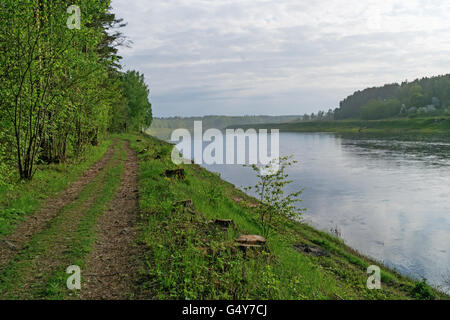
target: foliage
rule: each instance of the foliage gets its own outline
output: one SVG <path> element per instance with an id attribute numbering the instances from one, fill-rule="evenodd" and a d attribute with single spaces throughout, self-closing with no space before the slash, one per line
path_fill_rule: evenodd
<path id="1" fill-rule="evenodd" d="M 361 118 L 365 120 L 375 120 L 393 117 L 398 115 L 401 109 L 401 105 L 399 101 L 395 99 L 383 101 L 372 100 L 366 105 L 361 108 Z"/>
<path id="2" fill-rule="evenodd" d="M 284 156 L 273 160 L 269 163 L 263 166 L 251 165 L 252 169 L 255 171 L 258 182 L 255 186 L 246 187 L 245 191 L 254 191 L 258 197 L 260 201 L 258 205 L 258 211 L 261 225 L 263 230 L 264 236 L 268 236 L 275 225 L 279 222 L 281 217 L 292 219 L 299 219 L 303 210 L 298 208 L 295 204 L 302 202 L 299 198 L 303 190 L 301 190 L 285 195 L 284 187 L 293 181 L 288 180 L 288 174 L 284 173 L 286 168 L 298 162 L 290 159 L 293 157 Z"/>
<path id="3" fill-rule="evenodd" d="M 124 121 L 115 126 L 122 127 L 126 131 L 140 131 L 144 128 L 150 127 L 152 120 L 152 114 L 151 105 L 148 100 L 149 90 L 146 84 L 145 85 L 144 75 L 134 70 L 132 71 L 128 71 L 121 75 L 121 87 L 127 102 L 126 105 L 126 110 L 124 110 Z"/>
<path id="4" fill-rule="evenodd" d="M 444 114 L 447 106 L 450 106 L 450 74 L 439 76 L 428 78 L 417 79 L 411 82 L 405 81 L 401 83 L 388 84 L 381 87 L 368 88 L 361 91 L 357 91 L 340 102 L 339 108 L 335 109 L 334 114 L 337 120 L 365 117 L 368 114 L 367 105 L 373 105 L 373 100 L 382 104 L 387 101 L 394 101 L 395 99 L 396 104 L 404 105 L 406 109 L 419 108 L 432 105 L 438 109 L 439 113 Z M 400 113 L 388 115 L 391 117 L 399 116 Z M 362 109 L 366 106 L 366 110 Z M 380 117 L 375 118 L 380 120 Z"/>
<path id="5" fill-rule="evenodd" d="M 97 145 L 104 136 L 108 129 L 112 130 L 112 121 L 114 117 L 132 117 L 131 122 L 150 122 L 152 109 L 148 109 L 146 114 L 127 113 L 124 107 L 131 104 L 127 101 L 133 98 L 130 95 L 126 96 L 122 89 L 120 58 L 117 54 L 117 47 L 126 42 L 120 32 L 115 30 L 125 25 L 121 19 L 117 19 L 110 9 L 110 1 L 74 1 L 70 4 L 79 6 L 82 14 L 80 29 L 68 28 L 67 23 L 70 14 L 66 13 L 69 5 L 66 0 L 26 0 L 22 1 L 6 0 L 1 3 L 0 20 L 0 122 L 0 139 L 2 146 L 0 153 L 0 160 L 4 158 L 12 159 L 15 163 L 2 163 L 0 170 L 2 175 L 15 166 L 21 179 L 30 180 L 36 173 L 38 163 L 62 163 L 72 156 L 80 156 L 89 145 Z"/>
<path id="6" fill-rule="evenodd" d="M 421 281 L 417 281 L 411 291 L 411 296 L 416 299 L 421 300 L 433 300 L 435 299 L 435 295 L 430 287 L 426 282 L 426 279 L 422 279 Z"/>

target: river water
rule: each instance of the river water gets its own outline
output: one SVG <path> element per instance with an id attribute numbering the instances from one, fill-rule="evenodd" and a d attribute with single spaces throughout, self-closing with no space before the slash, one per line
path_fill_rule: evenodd
<path id="1" fill-rule="evenodd" d="M 346 244 L 362 253 L 371 257 L 404 274 L 420 279 L 424 277 L 435 286 L 445 286 L 445 281 L 450 279 L 450 142 L 423 142 L 376 139 L 349 139 L 333 134 L 311 133 L 280 133 L 280 155 L 292 155 L 299 162 L 287 171 L 293 182 L 286 191 L 293 191 L 303 187 L 302 204 L 307 210 L 302 217 L 305 221 L 322 230 L 337 229 Z M 208 170 L 220 173 L 222 178 L 239 187 L 253 185 L 256 181 L 254 172 L 250 168 L 239 165 L 204 165 Z"/>

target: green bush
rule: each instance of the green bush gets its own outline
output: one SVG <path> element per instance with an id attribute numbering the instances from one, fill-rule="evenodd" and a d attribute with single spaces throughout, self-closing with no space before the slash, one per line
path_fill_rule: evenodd
<path id="1" fill-rule="evenodd" d="M 411 291 L 411 296 L 416 299 L 423 300 L 434 300 L 435 296 L 432 292 L 432 290 L 428 284 L 426 283 L 426 279 L 422 279 L 422 281 L 417 281 Z"/>

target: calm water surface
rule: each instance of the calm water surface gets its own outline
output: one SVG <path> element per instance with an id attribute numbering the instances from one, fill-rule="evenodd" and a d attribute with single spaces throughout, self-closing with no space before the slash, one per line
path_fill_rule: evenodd
<path id="1" fill-rule="evenodd" d="M 450 279 L 450 143 L 405 142 L 388 140 L 365 140 L 345 139 L 333 134 L 280 133 L 280 147 L 282 155 L 292 155 L 300 162 L 287 171 L 293 181 L 289 189 L 304 188 L 302 207 L 308 208 L 303 218 L 314 226 L 326 231 L 336 227 L 347 244 L 361 252 L 380 261 L 404 274 L 419 278 L 425 277 L 433 285 L 444 285 L 445 279 Z M 251 185 L 256 182 L 254 174 L 251 169 L 236 165 L 208 165 L 207 169 L 220 173 L 223 178 L 239 187 Z"/>

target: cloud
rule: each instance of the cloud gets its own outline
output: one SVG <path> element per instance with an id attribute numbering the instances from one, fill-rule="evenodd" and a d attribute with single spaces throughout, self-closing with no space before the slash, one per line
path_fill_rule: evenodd
<path id="1" fill-rule="evenodd" d="M 161 0 L 148 1 L 143 0 L 113 0 L 112 5 L 117 15 L 130 23 L 123 31 L 134 43 L 132 48 L 121 48 L 125 67 L 143 71 L 150 86 L 155 115 L 248 114 L 301 114 L 337 106 L 339 101 L 356 90 L 371 86 L 449 72 L 450 40 L 447 36 L 450 22 L 446 14 L 450 8 L 448 1 L 400 0 L 371 1 L 326 0 L 318 2 L 291 0 Z"/>

